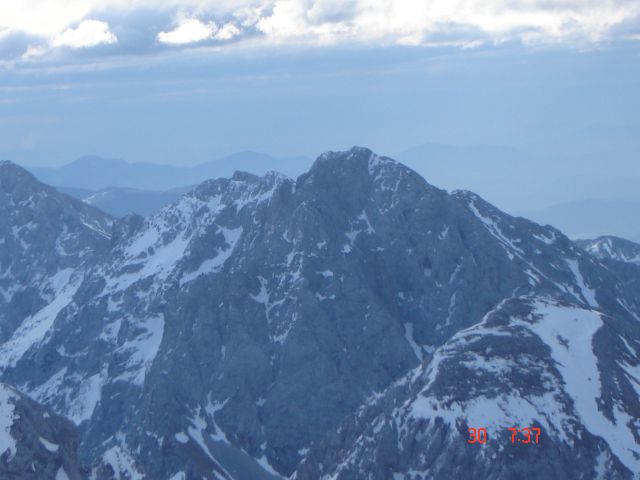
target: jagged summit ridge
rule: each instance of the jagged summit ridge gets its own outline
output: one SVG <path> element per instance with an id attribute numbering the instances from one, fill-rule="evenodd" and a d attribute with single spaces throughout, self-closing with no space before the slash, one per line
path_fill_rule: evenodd
<path id="1" fill-rule="evenodd" d="M 425 184 L 425 180 L 418 174 L 403 164 L 388 157 L 378 155 L 368 148 L 355 146 L 345 151 L 329 151 L 322 154 L 316 159 L 308 173 L 301 175 L 302 180 L 332 177 L 337 181 L 343 178 L 359 181 L 363 181 L 368 178 L 375 180 L 381 177 L 399 175 L 410 175 L 420 179 Z"/>

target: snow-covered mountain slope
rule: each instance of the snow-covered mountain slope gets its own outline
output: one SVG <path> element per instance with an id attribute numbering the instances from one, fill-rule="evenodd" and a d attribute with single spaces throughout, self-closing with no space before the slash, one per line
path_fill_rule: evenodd
<path id="1" fill-rule="evenodd" d="M 42 480 L 40 479 L 72 480 L 88 478 L 78 462 L 76 454 L 78 434 L 71 422 L 58 416 L 5 384 L 0 383 L 0 478 L 7 479 Z"/>
<path id="2" fill-rule="evenodd" d="M 460 331 L 434 353 L 431 360 L 408 374 L 382 395 L 374 397 L 359 410 L 357 416 L 314 447 L 294 476 L 295 479 L 337 479 L 438 478 L 507 479 L 522 475 L 535 479 L 637 479 L 640 471 L 640 400 L 640 325 L 634 321 L 610 317 L 595 310 L 542 297 L 514 297 L 501 303 L 474 326 Z M 486 443 L 475 442 L 469 428 L 486 429 Z M 513 441 L 510 429 L 539 428 L 532 431 L 521 431 Z"/>
<path id="3" fill-rule="evenodd" d="M 615 260 L 640 266 L 640 244 L 621 238 L 613 236 L 602 236 L 591 240 L 577 240 L 576 243 L 588 252 L 598 258 L 605 260 Z"/>
<path id="4" fill-rule="evenodd" d="M 208 181 L 147 219 L 128 217 L 113 225 L 110 248 L 83 268 L 83 275 L 55 297 L 44 336 L 35 342 L 21 342 L 22 334 L 2 344 L 2 378 L 76 422 L 81 432 L 81 458 L 99 479 L 127 474 L 130 478 L 175 479 L 270 479 L 293 474 L 314 446 L 324 445 L 329 455 L 340 458 L 331 441 L 336 430 L 373 395 L 388 398 L 396 383 L 417 367 L 432 365 L 435 352 L 463 330 L 473 326 L 504 300 L 515 296 L 545 300 L 626 323 L 640 321 L 640 292 L 556 230 L 506 215 L 468 191 L 449 194 L 432 186 L 409 168 L 363 148 L 324 154 L 296 181 L 274 173 L 261 177 L 238 173 L 233 178 Z M 614 348 L 603 362 L 624 361 Z M 620 397 L 625 413 L 634 408 L 627 397 Z M 376 478 L 378 465 L 370 464 L 366 474 Z"/>

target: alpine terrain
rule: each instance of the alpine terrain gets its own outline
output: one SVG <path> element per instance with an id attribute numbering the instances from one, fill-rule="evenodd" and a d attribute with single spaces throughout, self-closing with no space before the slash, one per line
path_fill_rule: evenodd
<path id="1" fill-rule="evenodd" d="M 640 266 L 640 244 L 621 238 L 613 236 L 602 236 L 592 240 L 578 240 L 576 243 L 588 252 L 602 260 L 615 260 Z"/>
<path id="2" fill-rule="evenodd" d="M 0 388 L 0 470 L 14 468 L 14 478 L 35 478 L 28 459 L 43 478 L 144 479 L 455 479 L 640 479 L 640 272 L 635 265 L 603 257 L 595 247 L 580 248 L 558 230 L 507 215 L 469 191 L 440 191 L 406 166 L 362 148 L 322 154 L 308 171 L 294 180 L 274 172 L 260 177 L 238 171 L 232 177 L 206 181 L 147 218 L 131 215 L 118 220 L 37 181 L 35 177 L 10 162 L 0 163 L 0 380 L 9 386 Z M 509 428 L 540 428 L 536 442 L 512 437 Z M 469 428 L 486 429 L 487 443 L 469 443 Z"/>

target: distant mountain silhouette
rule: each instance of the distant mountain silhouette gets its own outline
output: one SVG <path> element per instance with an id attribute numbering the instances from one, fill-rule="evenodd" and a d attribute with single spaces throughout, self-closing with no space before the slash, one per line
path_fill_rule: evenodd
<path id="1" fill-rule="evenodd" d="M 464 188 L 477 192 L 507 211 L 531 211 L 562 203 L 597 197 L 609 200 L 627 199 L 640 202 L 640 197 L 637 186 L 640 181 L 640 174 L 634 157 L 633 161 L 609 152 L 596 151 L 585 153 L 542 155 L 526 152 L 513 147 L 494 145 L 478 145 L 456 146 L 433 143 L 426 143 L 400 153 L 395 157 L 438 185 L 449 190 Z M 610 159 L 614 159 L 617 170 L 616 176 L 611 176 Z"/>
<path id="2" fill-rule="evenodd" d="M 640 209 L 640 201 L 609 200 L 601 199 L 585 199 L 569 202 L 560 203 L 537 211 L 520 212 L 521 215 L 543 224 L 549 224 L 561 230 L 573 238 L 592 238 L 609 234 L 635 240 L 640 239 L 640 221 L 637 216 Z"/>
<path id="3" fill-rule="evenodd" d="M 254 152 L 240 152 L 225 157 L 213 160 L 191 167 L 184 167 L 138 162 L 128 162 L 123 160 L 96 156 L 84 156 L 64 166 L 55 168 L 47 167 L 25 167 L 41 181 L 60 187 L 70 187 L 95 191 L 115 187 L 123 187 L 146 190 L 162 191 L 192 185 L 211 178 L 230 177 L 236 169 L 260 175 L 270 170 L 275 170 L 291 176 L 296 176 L 304 172 L 311 165 L 311 160 L 304 157 L 274 157 L 267 154 Z"/>
<path id="4" fill-rule="evenodd" d="M 57 187 L 58 191 L 79 199 L 115 217 L 123 217 L 129 214 L 135 214 L 147 216 L 176 200 L 193 187 L 187 186 L 161 191 L 146 190 L 123 187 L 112 187 L 96 191 L 67 187 Z"/>
<path id="5" fill-rule="evenodd" d="M 450 190 L 462 188 L 469 189 L 479 189 L 484 195 L 490 191 L 499 192 L 509 191 L 510 180 L 526 171 L 535 167 L 533 156 L 511 147 L 491 145 L 478 145 L 456 146 L 433 143 L 426 143 L 401 152 L 397 156 L 398 160 L 409 166 L 436 184 Z"/>

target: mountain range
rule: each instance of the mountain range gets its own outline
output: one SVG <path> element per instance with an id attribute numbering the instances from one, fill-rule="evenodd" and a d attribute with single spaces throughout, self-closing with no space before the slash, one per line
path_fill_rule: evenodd
<path id="1" fill-rule="evenodd" d="M 70 195 L 115 217 L 121 218 L 131 214 L 137 214 L 143 216 L 148 216 L 165 206 L 175 201 L 182 195 L 194 187 L 188 187 L 174 188 L 164 191 L 144 190 L 125 187 L 112 187 L 94 191 L 69 187 L 56 187 L 58 191 Z"/>
<path id="2" fill-rule="evenodd" d="M 288 175 L 297 176 L 306 170 L 312 162 L 305 157 L 274 157 L 267 154 L 255 152 L 239 152 L 228 156 L 188 167 L 139 162 L 128 162 L 120 159 L 106 158 L 93 155 L 81 157 L 71 163 L 58 167 L 28 167 L 28 170 L 43 182 L 60 187 L 76 188 L 94 191 L 117 187 L 122 187 L 141 190 L 162 191 L 194 185 L 210 178 L 229 177 L 237 170 L 249 172 L 260 175 L 270 170 L 280 171 Z"/>
<path id="3" fill-rule="evenodd" d="M 477 145 L 457 146 L 433 143 L 427 143 L 398 153 L 397 158 L 425 178 L 449 190 L 464 188 L 478 193 L 511 214 L 524 216 L 542 224 L 551 224 L 572 238 L 591 238 L 603 235 L 614 235 L 640 241 L 640 229 L 635 214 L 640 204 L 637 186 L 639 181 L 636 163 L 626 147 L 617 153 L 608 152 L 600 145 L 589 153 L 567 152 L 553 156 L 524 152 L 516 148 L 496 145 Z M 54 168 L 27 167 L 38 179 L 87 202 L 119 218 L 131 212 L 147 216 L 173 201 L 200 182 L 212 178 L 229 178 L 236 169 L 263 176 L 267 171 L 278 171 L 295 178 L 310 166 L 311 161 L 304 157 L 277 157 L 255 152 L 240 152 L 191 167 L 184 167 L 125 161 L 94 156 L 84 156 L 69 164 Z M 614 158 L 619 177 L 612 176 L 601 158 Z"/>
<path id="4" fill-rule="evenodd" d="M 70 478 L 117 479 L 425 479 L 456 478 L 639 479 L 640 468 L 640 268 L 628 255 L 605 258 L 595 246 L 575 244 L 558 229 L 506 214 L 470 191 L 445 192 L 402 164 L 356 146 L 349 151 L 324 153 L 297 180 L 272 172 L 261 176 L 241 172 L 201 183 L 152 215 L 117 218 L 48 186 L 11 162 L 0 163 L 0 379 L 9 395 L 34 407 L 47 433 L 34 432 L 24 415 L 3 414 L 0 467 L 22 471 L 32 457 L 38 467 Z M 17 430 L 45 438 L 46 458 L 36 440 L 21 449 Z M 469 443 L 469 429 L 486 429 L 487 442 Z M 63 429 L 71 430 L 66 448 L 55 449 Z M 529 427 L 541 429 L 534 442 L 521 431 Z M 511 437 L 510 426 L 522 432 Z"/>
<path id="5" fill-rule="evenodd" d="M 531 210 L 520 212 L 521 215 L 540 223 L 548 223 L 560 229 L 572 238 L 581 239 L 612 235 L 629 239 L 635 241 L 640 241 L 640 225 L 637 214 L 640 209 L 640 201 L 628 200 L 610 200 L 599 198 L 592 198 L 556 204 L 536 211 Z"/>

